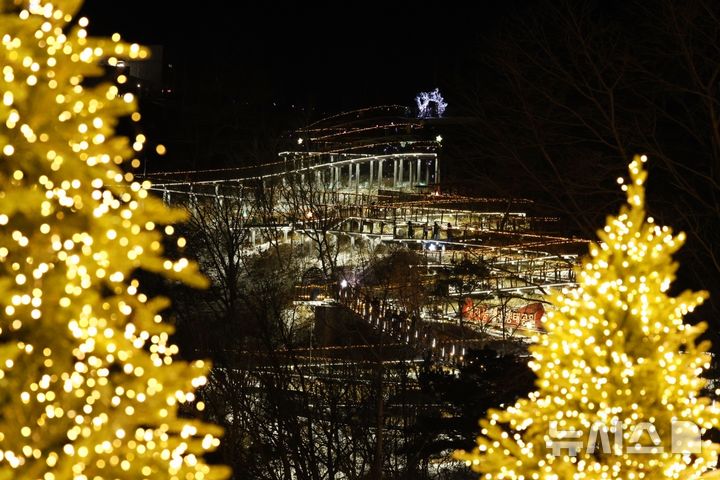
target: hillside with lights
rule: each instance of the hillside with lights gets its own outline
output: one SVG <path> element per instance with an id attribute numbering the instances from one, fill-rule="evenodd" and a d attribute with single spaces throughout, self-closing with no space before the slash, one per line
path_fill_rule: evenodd
<path id="1" fill-rule="evenodd" d="M 443 193 L 442 134 L 436 123 L 445 106 L 438 91 L 418 96 L 416 109 L 395 105 L 374 107 L 337 114 L 286 134 L 277 159 L 258 166 L 222 169 L 159 173 L 152 176 L 153 189 L 166 203 L 186 206 L 192 215 L 216 204 L 215 210 L 232 208 L 242 212 L 237 228 L 243 230 L 241 246 L 244 255 L 261 254 L 279 246 L 289 246 L 304 253 L 305 269 L 298 275 L 296 306 L 347 308 L 365 321 L 374 332 L 387 332 L 421 357 L 430 355 L 449 363 L 463 362 L 463 353 L 492 339 L 528 339 L 543 332 L 542 321 L 546 306 L 541 297 L 549 291 L 575 285 L 573 269 L 586 246 L 585 240 L 544 233 L 555 219 L 530 215 L 532 200 L 458 195 Z M 411 275 L 379 288 L 376 271 L 379 263 L 389 263 L 401 254 Z M 409 306 L 402 291 L 409 284 L 422 291 L 422 302 Z"/>

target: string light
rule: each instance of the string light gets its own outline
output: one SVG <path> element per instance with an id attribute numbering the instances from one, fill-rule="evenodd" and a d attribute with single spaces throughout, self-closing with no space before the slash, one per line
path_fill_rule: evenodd
<path id="1" fill-rule="evenodd" d="M 98 39 L 87 36 L 88 19 L 72 20 L 81 2 L 66 0 L 45 3 L 34 1 L 0 3 L 0 149 L 3 153 L 0 173 L 0 380 L 2 391 L 0 425 L 0 478 L 78 479 L 161 478 L 181 480 L 226 478 L 228 469 L 206 465 L 201 454 L 218 446 L 219 428 L 176 415 L 179 405 L 193 406 L 195 389 L 204 384 L 209 365 L 199 360 L 190 364 L 175 360 L 179 348 L 170 342 L 170 327 L 163 323 L 160 313 L 168 305 L 164 299 L 147 297 L 133 272 L 142 268 L 198 287 L 207 283 L 185 258 L 163 258 L 161 226 L 184 219 L 184 213 L 164 207 L 161 201 L 147 194 L 151 183 L 138 181 L 121 167 L 147 144 L 143 134 L 130 140 L 115 135 L 114 127 L 121 116 L 139 120 L 132 93 L 121 94 L 116 85 L 84 81 L 100 74 L 102 61 L 113 67 L 122 61 L 148 58 L 148 51 L 139 45 L 124 43 L 117 34 L 110 39 Z"/>
<path id="2" fill-rule="evenodd" d="M 310 141 L 324 141 L 332 138 L 346 136 L 352 136 L 350 135 L 365 133 L 377 130 L 384 130 L 402 128 L 408 127 L 412 129 L 421 129 L 422 125 L 411 123 L 400 123 L 398 124 L 393 123 L 389 124 L 376 125 L 368 127 L 347 128 L 337 127 L 330 129 L 322 129 L 325 130 L 332 130 L 332 132 L 324 135 L 307 138 Z"/>
<path id="3" fill-rule="evenodd" d="M 375 106 L 344 112 L 327 117 L 310 124 L 307 128 L 311 128 L 331 120 L 337 120 L 338 118 L 349 117 L 355 117 L 355 119 L 364 114 L 370 112 L 380 112 L 384 114 L 394 111 L 399 115 L 404 115 L 408 113 L 408 108 L 401 105 L 383 105 L 381 106 Z"/>
<path id="4" fill-rule="evenodd" d="M 439 239 L 437 243 L 477 255 L 483 255 L 483 261 L 491 270 L 490 277 L 497 287 L 474 291 L 465 294 L 494 294 L 516 290 L 531 294 L 544 289 L 574 285 L 574 280 L 568 277 L 565 281 L 564 271 L 576 262 L 577 255 L 558 256 L 541 251 L 543 247 L 556 247 L 560 245 L 577 246 L 587 241 L 549 235 L 534 234 L 524 230 L 511 232 L 499 231 L 492 226 L 493 220 L 510 218 L 514 221 L 526 222 L 526 213 L 504 211 L 490 212 L 441 206 L 454 203 L 462 204 L 507 202 L 506 199 L 461 196 L 457 195 L 431 195 L 422 200 L 390 201 L 392 196 L 370 195 L 376 201 L 375 205 L 351 205 L 352 212 L 338 211 L 338 225 L 325 232 L 307 226 L 293 225 L 293 237 L 286 234 L 274 238 L 279 242 L 292 242 L 297 235 L 333 234 L 374 238 L 386 243 L 420 243 L 420 240 L 361 231 L 347 231 L 344 225 L 352 226 L 354 222 L 384 222 L 388 225 L 403 225 L 409 220 L 417 223 L 419 216 L 429 221 L 456 218 L 455 230 L 463 234 L 462 242 Z M 247 175 L 229 179 L 178 181 L 155 184 L 153 189 L 163 192 L 164 201 L 169 201 L 169 193 L 181 195 L 178 202 L 182 203 L 185 196 L 198 197 L 217 200 L 241 198 L 243 203 L 249 206 L 253 204 L 252 192 L 245 192 L 243 182 L 249 181 Z M 255 225 L 251 215 L 245 227 L 263 231 L 290 228 L 284 208 L 279 207 L 273 227 L 265 217 L 261 222 L 263 227 Z M 274 162 L 273 166 L 280 164 L 286 169 L 276 174 L 280 176 L 294 176 L 305 169 L 293 169 L 296 162 Z M 394 155 L 361 155 L 359 161 L 398 158 Z M 215 174 L 215 171 L 182 172 L 183 176 L 201 177 L 205 173 Z M 337 203 L 315 205 L 330 212 L 340 207 Z M 324 185 L 322 194 L 348 195 Z M 279 193 L 292 195 L 291 187 L 283 187 L 278 183 Z M 485 236 L 481 241 L 466 237 L 478 234 Z M 242 250 L 249 254 L 255 251 L 255 242 L 252 246 Z M 437 245 L 430 243 L 427 247 L 430 252 L 437 250 Z M 303 155 L 303 152 L 286 152 L 286 156 Z M 516 204 L 532 203 L 521 198 Z M 513 265 L 517 265 L 517 271 L 506 270 Z M 446 265 L 452 256 L 445 255 Z M 563 271 L 558 276 L 558 263 Z M 507 239 L 519 242 L 508 244 Z M 487 225 L 478 227 L 473 222 Z M 201 189 L 210 186 L 213 190 Z M 524 285 L 518 287 L 518 281 Z"/>
<path id="5" fill-rule="evenodd" d="M 620 479 L 698 478 L 717 464 L 719 445 L 709 440 L 702 441 L 699 451 L 673 453 L 673 422 L 685 422 L 697 426 L 701 434 L 720 423 L 718 408 L 699 395 L 706 381 L 699 376 L 709 365 L 708 342 L 696 343 L 706 324 L 691 326 L 683 323 L 683 317 L 708 297 L 705 292 L 685 292 L 676 297 L 669 297 L 668 289 L 675 276 L 676 265 L 671 258 L 684 242 L 685 234 L 673 235 L 669 228 L 657 226 L 646 217 L 644 183 L 647 175 L 644 157 L 636 157 L 629 167 L 630 182 L 620 182 L 627 195 L 627 203 L 617 216 L 609 217 L 606 227 L 598 232 L 600 243 L 591 245 L 589 260 L 577 271 L 578 287 L 555 292 L 548 298 L 555 309 L 548 312 L 544 326 L 548 333 L 531 347 L 532 359 L 530 365 L 537 375 L 537 390 L 505 410 L 492 410 L 481 422 L 481 434 L 473 451 L 455 454 L 486 479 Z M 619 446 L 595 448 L 588 432 L 597 424 L 619 431 Z M 653 425 L 659 445 L 647 437 L 633 438 L 634 428 L 642 422 Z M 573 453 L 568 448 L 558 452 L 549 445 L 579 438 L 583 440 Z M 631 449 L 638 443 L 656 448 L 638 455 Z"/>

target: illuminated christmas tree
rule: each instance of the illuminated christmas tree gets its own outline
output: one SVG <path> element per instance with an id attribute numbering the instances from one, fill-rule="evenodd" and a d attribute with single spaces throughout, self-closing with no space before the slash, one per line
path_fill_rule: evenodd
<path id="1" fill-rule="evenodd" d="M 695 343 L 705 325 L 684 325 L 682 317 L 703 301 L 707 294 L 687 291 L 676 297 L 667 295 L 677 267 L 670 256 L 683 244 L 685 234 L 673 235 L 669 228 L 655 225 L 644 209 L 645 156 L 630 163 L 630 182 L 618 181 L 627 193 L 628 204 L 622 207 L 619 215 L 609 217 L 603 230 L 599 232 L 600 243 L 591 247 L 589 260 L 578 271 L 578 288 L 553 294 L 550 300 L 556 309 L 549 313 L 545 324 L 546 332 L 531 349 L 533 359 L 531 365 L 538 378 L 535 393 L 502 411 L 493 410 L 481 421 L 482 433 L 473 452 L 455 454 L 487 479 L 634 479 L 697 478 L 716 465 L 718 446 L 709 441 L 700 441 L 700 434 L 719 425 L 718 410 L 699 394 L 705 382 L 699 375 L 709 366 L 708 342 Z"/>
<path id="2" fill-rule="evenodd" d="M 226 477 L 227 469 L 207 467 L 200 455 L 218 445 L 217 428 L 176 415 L 180 403 L 203 409 L 191 392 L 203 383 L 208 365 L 173 361 L 178 349 L 169 342 L 170 328 L 161 322 L 160 312 L 168 305 L 164 299 L 146 297 L 133 273 L 141 269 L 196 285 L 205 282 L 186 259 L 164 259 L 161 228 L 172 234 L 171 223 L 182 217 L 148 195 L 149 184 L 137 182 L 124 168 L 138 165 L 132 150 L 140 151 L 145 138 L 140 135 L 131 141 L 114 133 L 117 122 L 126 115 L 138 120 L 132 93 L 120 94 L 117 85 L 87 81 L 104 73 L 102 60 L 112 72 L 120 59 L 145 59 L 147 50 L 121 42 L 117 33 L 111 40 L 87 38 L 85 17 L 73 22 L 79 0 L 31 1 L 1 0 L 0 9 L 0 479 L 206 479 Z"/>

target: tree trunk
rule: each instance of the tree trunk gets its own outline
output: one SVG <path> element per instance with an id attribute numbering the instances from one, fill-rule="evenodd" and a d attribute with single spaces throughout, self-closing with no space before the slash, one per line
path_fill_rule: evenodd
<path id="1" fill-rule="evenodd" d="M 376 405 L 376 432 L 375 455 L 371 478 L 374 480 L 382 480 L 383 468 L 383 459 L 384 453 L 383 440 L 384 418 L 384 393 L 383 384 L 384 370 L 382 362 L 380 361 L 377 368 L 376 385 L 377 398 Z"/>

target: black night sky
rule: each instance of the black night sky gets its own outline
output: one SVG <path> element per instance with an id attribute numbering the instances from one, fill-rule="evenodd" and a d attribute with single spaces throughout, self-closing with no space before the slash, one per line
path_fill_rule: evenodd
<path id="1" fill-rule="evenodd" d="M 165 48 L 165 58 L 184 79 L 181 83 L 202 83 L 220 77 L 236 99 L 243 102 L 294 105 L 331 112 L 341 109 L 388 103 L 409 104 L 418 91 L 447 86 L 480 43 L 480 39 L 509 16 L 511 2 L 478 2 L 475 6 L 427 5 L 416 2 L 318 2 L 310 3 L 248 2 L 216 2 L 179 7 L 175 2 L 112 1 L 89 0 L 82 11 L 91 19 L 91 32 L 105 34 L 119 31 L 127 40 L 150 44 L 162 44 Z"/>

